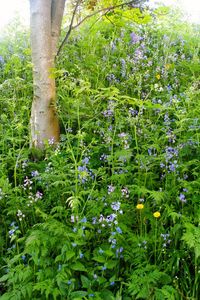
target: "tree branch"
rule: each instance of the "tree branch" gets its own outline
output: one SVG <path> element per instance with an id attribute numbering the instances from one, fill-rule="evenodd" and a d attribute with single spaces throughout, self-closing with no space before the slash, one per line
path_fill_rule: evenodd
<path id="1" fill-rule="evenodd" d="M 73 28 L 73 24 L 76 13 L 76 12 L 81 1 L 82 0 L 77 0 L 72 16 L 68 31 L 58 50 L 57 52 L 57 56 L 56 54 L 57 57 L 60 53 L 70 34 Z"/>
<path id="2" fill-rule="evenodd" d="M 76 4 L 75 9 L 74 9 L 71 21 L 68 32 L 67 33 L 64 39 L 61 44 L 57 53 L 57 57 L 59 55 L 64 45 L 67 41 L 72 30 L 75 29 L 80 26 L 83 22 L 89 18 L 90 18 L 102 12 L 106 12 L 103 15 L 103 16 L 108 13 L 108 12 L 117 8 L 118 8 L 129 5 L 134 4 L 136 4 L 141 1 L 137 0 L 134 0 L 120 4 L 104 8 L 98 10 L 88 15 L 82 19 L 79 23 L 74 26 L 73 27 L 73 23 L 77 8 L 78 8 L 78 3 L 79 5 L 80 0 L 78 0 Z"/>
<path id="3" fill-rule="evenodd" d="M 52 53 L 54 58 L 55 58 L 55 54 L 56 55 L 59 37 L 60 36 L 61 26 L 64 10 L 65 4 L 65 0 L 52 0 L 51 5 L 51 26 L 52 44 Z"/>

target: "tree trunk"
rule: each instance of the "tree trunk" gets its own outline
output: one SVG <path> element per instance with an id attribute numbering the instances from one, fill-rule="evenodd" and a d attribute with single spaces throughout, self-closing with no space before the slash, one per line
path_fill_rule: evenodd
<path id="1" fill-rule="evenodd" d="M 30 12 L 31 42 L 32 52 L 34 96 L 32 106 L 30 123 L 31 131 L 31 147 L 43 149 L 46 142 L 54 143 L 58 143 L 60 134 L 58 117 L 56 111 L 56 92 L 55 79 L 53 75 L 55 57 L 56 53 L 57 45 L 60 33 L 61 24 L 64 10 L 65 0 L 30 0 Z"/>

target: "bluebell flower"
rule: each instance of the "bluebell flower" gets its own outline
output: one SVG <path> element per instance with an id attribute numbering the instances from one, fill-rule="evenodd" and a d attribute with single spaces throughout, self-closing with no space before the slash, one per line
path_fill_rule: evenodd
<path id="1" fill-rule="evenodd" d="M 118 211 L 120 208 L 121 203 L 118 201 L 119 202 L 114 202 L 111 204 L 111 208 L 115 211 Z"/>
<path id="2" fill-rule="evenodd" d="M 167 234 L 161 234 L 161 238 L 162 237 L 164 241 L 168 239 L 167 238 L 171 235 Z"/>
<path id="3" fill-rule="evenodd" d="M 92 223 L 94 226 L 97 222 L 97 219 L 98 218 L 94 217 L 92 219 Z"/>
<path id="4" fill-rule="evenodd" d="M 186 203 L 187 201 L 184 194 L 181 193 L 179 196 L 179 198 L 182 203 Z"/>
<path id="5" fill-rule="evenodd" d="M 109 185 L 108 188 L 108 194 L 110 194 L 114 192 L 115 188 L 113 185 Z"/>
<path id="6" fill-rule="evenodd" d="M 4 59 L 0 54 L 0 63 L 3 64 L 4 63 Z"/>
<path id="7" fill-rule="evenodd" d="M 36 170 L 31 172 L 32 177 L 35 177 L 39 175 L 39 172 Z"/>
<path id="8" fill-rule="evenodd" d="M 9 231 L 9 234 L 11 238 L 14 234 L 15 230 L 13 229 Z"/>
<path id="9" fill-rule="evenodd" d="M 115 220 L 116 216 L 117 215 L 113 213 L 113 214 L 107 216 L 106 218 L 106 222 L 113 222 Z"/>
<path id="10" fill-rule="evenodd" d="M 133 31 L 130 35 L 131 41 L 133 44 L 138 43 L 142 38 L 135 33 Z"/>
<path id="11" fill-rule="evenodd" d="M 79 222 L 84 223 L 86 223 L 87 222 L 87 218 L 85 217 Z"/>
<path id="12" fill-rule="evenodd" d="M 116 227 L 116 231 L 120 234 L 122 234 L 122 231 L 120 227 Z"/>
<path id="13" fill-rule="evenodd" d="M 88 164 L 89 162 L 89 157 L 85 157 L 82 161 L 83 164 Z"/>
<path id="14" fill-rule="evenodd" d="M 105 252 L 101 249 L 98 250 L 99 254 L 103 254 Z"/>

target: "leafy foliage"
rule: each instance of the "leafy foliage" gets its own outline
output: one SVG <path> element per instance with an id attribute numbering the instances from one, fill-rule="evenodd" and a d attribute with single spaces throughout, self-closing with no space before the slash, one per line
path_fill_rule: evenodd
<path id="1" fill-rule="evenodd" d="M 126 11 L 120 10 L 105 16 L 100 20 L 93 19 L 73 34 L 57 64 L 56 75 L 59 112 L 62 132 L 60 145 L 55 149 L 47 145 L 45 160 L 31 161 L 28 145 L 28 134 L 29 112 L 32 95 L 30 52 L 26 33 L 19 32 L 9 40 L 4 40 L 1 46 L 0 67 L 1 111 L 0 170 L 0 205 L 1 209 L 0 230 L 1 253 L 0 257 L 1 271 L 0 286 L 2 299 L 103 299 L 107 300 L 152 299 L 197 299 L 199 294 L 199 183 L 199 128 L 199 41 L 197 28 L 177 22 L 170 22 L 166 17 L 153 19 L 148 12 L 141 12 L 137 8 Z"/>

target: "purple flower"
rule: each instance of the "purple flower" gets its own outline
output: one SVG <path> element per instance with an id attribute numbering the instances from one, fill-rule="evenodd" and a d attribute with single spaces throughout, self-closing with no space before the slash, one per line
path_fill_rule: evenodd
<path id="1" fill-rule="evenodd" d="M 9 231 L 9 235 L 11 238 L 14 234 L 15 230 L 13 229 Z"/>
<path id="2" fill-rule="evenodd" d="M 122 231 L 120 227 L 116 227 L 116 231 L 120 234 L 122 234 Z"/>
<path id="3" fill-rule="evenodd" d="M 100 253 L 98 254 L 103 254 L 105 252 L 101 249 L 100 248 L 98 252 Z"/>
<path id="4" fill-rule="evenodd" d="M 123 132 L 117 135 L 119 136 L 117 137 L 124 138 L 128 135 L 127 134 Z"/>
<path id="5" fill-rule="evenodd" d="M 100 157 L 100 160 L 106 162 L 108 157 L 108 155 L 104 154 L 103 153 Z"/>
<path id="6" fill-rule="evenodd" d="M 122 196 L 125 196 L 127 199 L 129 196 L 129 192 L 127 187 L 125 187 L 121 189 Z"/>
<path id="7" fill-rule="evenodd" d="M 119 202 L 114 202 L 111 204 L 111 208 L 115 211 L 118 211 L 120 208 L 121 203 L 118 201 Z"/>
<path id="8" fill-rule="evenodd" d="M 131 42 L 134 43 L 138 43 L 142 38 L 133 32 L 130 34 L 131 40 Z"/>
<path id="9" fill-rule="evenodd" d="M 106 218 L 106 222 L 113 222 L 115 220 L 116 216 L 116 214 L 110 214 L 112 215 L 108 215 Z"/>
<path id="10" fill-rule="evenodd" d="M 170 235 L 168 234 L 161 234 L 161 238 L 162 237 L 165 242 Z"/>
<path id="11" fill-rule="evenodd" d="M 113 116 L 113 110 L 109 109 L 107 111 L 106 109 L 103 113 L 104 117 L 109 117 Z"/>
<path id="12" fill-rule="evenodd" d="M 79 222 L 84 223 L 86 223 L 87 222 L 87 218 L 85 217 Z"/>
<path id="13" fill-rule="evenodd" d="M 114 192 L 115 188 L 114 186 L 110 185 L 108 187 L 108 194 L 112 194 L 110 193 Z"/>
<path id="14" fill-rule="evenodd" d="M 35 177 L 39 175 L 39 172 L 36 170 L 31 172 L 32 177 Z"/>
<path id="15" fill-rule="evenodd" d="M 129 109 L 129 113 L 132 115 L 130 116 L 134 116 L 133 117 L 138 115 L 138 111 L 134 109 L 132 107 L 130 108 Z"/>
<path id="16" fill-rule="evenodd" d="M 179 196 L 179 198 L 182 203 L 186 203 L 187 201 L 184 194 L 181 193 Z"/>
<path id="17" fill-rule="evenodd" d="M 37 202 L 38 199 L 42 199 L 43 194 L 39 191 L 37 191 L 35 197 L 37 198 L 35 199 Z"/>
<path id="18" fill-rule="evenodd" d="M 89 157 L 85 157 L 82 161 L 82 163 L 86 165 L 87 164 L 89 163 Z"/>
<path id="19" fill-rule="evenodd" d="M 4 60 L 2 56 L 0 54 L 0 63 L 3 64 L 4 62 Z"/>

